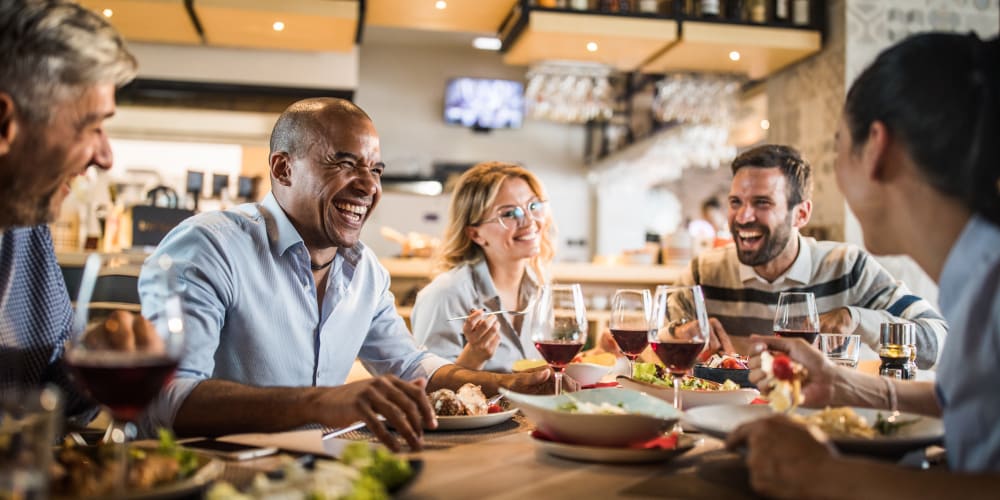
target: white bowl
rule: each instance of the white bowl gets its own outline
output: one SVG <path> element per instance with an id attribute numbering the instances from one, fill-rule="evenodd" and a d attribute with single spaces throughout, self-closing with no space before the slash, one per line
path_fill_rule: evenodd
<path id="1" fill-rule="evenodd" d="M 756 389 L 741 388 L 736 390 L 687 390 L 682 388 L 680 392 L 682 409 L 686 410 L 700 406 L 719 405 L 747 405 L 760 395 Z M 665 387 L 642 381 L 637 381 L 625 376 L 618 376 L 617 380 L 622 387 L 647 393 L 671 404 L 673 403 L 673 388 Z"/>
<path id="2" fill-rule="evenodd" d="M 600 382 L 602 378 L 610 372 L 613 366 L 608 366 L 592 363 L 569 363 L 565 369 L 565 375 L 575 380 L 582 386 L 587 386 L 594 385 Z"/>
<path id="3" fill-rule="evenodd" d="M 640 392 L 615 388 L 604 388 L 581 391 L 569 394 L 541 396 L 517 393 L 504 389 L 499 390 L 511 403 L 520 408 L 522 412 L 538 429 L 561 442 L 598 446 L 625 446 L 648 441 L 659 436 L 676 422 L 682 414 L 672 406 L 661 400 Z M 594 414 L 572 413 L 557 408 L 569 402 L 584 402 L 596 404 L 607 403 L 613 405 L 622 405 L 630 414 Z"/>

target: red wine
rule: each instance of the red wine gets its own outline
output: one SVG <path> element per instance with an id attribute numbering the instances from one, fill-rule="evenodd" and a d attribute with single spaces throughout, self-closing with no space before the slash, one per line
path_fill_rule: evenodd
<path id="1" fill-rule="evenodd" d="M 103 352 L 68 355 L 65 359 L 71 369 L 78 384 L 85 388 L 93 399 L 109 408 L 114 418 L 123 421 L 134 421 L 171 379 L 179 362 L 161 354 L 141 355 L 126 353 Z"/>
<path id="2" fill-rule="evenodd" d="M 774 334 L 780 337 L 791 338 L 803 338 L 808 344 L 813 344 L 819 332 L 814 331 L 793 330 L 775 330 Z"/>
<path id="3" fill-rule="evenodd" d="M 535 342 L 535 347 L 549 364 L 551 366 L 560 370 L 570 363 L 577 353 L 583 348 L 583 342 L 563 341 L 557 341 L 543 341 Z"/>
<path id="4" fill-rule="evenodd" d="M 648 344 L 648 330 L 643 330 L 611 329 L 611 333 L 622 352 L 626 355 L 633 358 L 641 354 Z"/>
<path id="5" fill-rule="evenodd" d="M 672 341 L 650 342 L 650 346 L 671 373 L 677 375 L 682 374 L 693 367 L 696 361 L 698 356 L 705 347 L 705 342 L 701 341 L 679 340 Z"/>

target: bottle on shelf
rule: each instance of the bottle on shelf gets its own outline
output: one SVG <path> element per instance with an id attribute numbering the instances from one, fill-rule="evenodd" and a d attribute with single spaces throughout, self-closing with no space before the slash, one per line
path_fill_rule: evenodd
<path id="1" fill-rule="evenodd" d="M 658 13 L 659 9 L 659 0 L 638 0 L 638 12 L 643 13 L 650 14 L 654 14 Z"/>
<path id="2" fill-rule="evenodd" d="M 723 16 L 728 20 L 737 21 L 746 21 L 745 0 L 726 0 Z"/>
<path id="3" fill-rule="evenodd" d="M 773 16 L 773 22 L 780 24 L 790 24 L 790 0 L 774 0 L 772 8 Z"/>
<path id="4" fill-rule="evenodd" d="M 765 0 L 748 0 L 746 6 L 747 18 L 750 22 L 762 24 L 767 22 L 767 6 Z"/>
<path id="5" fill-rule="evenodd" d="M 700 0 L 700 17 L 711 18 L 718 18 L 720 14 L 720 0 Z"/>
<path id="6" fill-rule="evenodd" d="M 810 24 L 810 4 L 809 0 L 793 0 L 792 21 L 794 25 L 801 26 L 806 26 Z"/>
<path id="7" fill-rule="evenodd" d="M 590 8 L 588 0 L 570 0 L 570 8 L 574 10 L 579 10 L 584 11 Z"/>

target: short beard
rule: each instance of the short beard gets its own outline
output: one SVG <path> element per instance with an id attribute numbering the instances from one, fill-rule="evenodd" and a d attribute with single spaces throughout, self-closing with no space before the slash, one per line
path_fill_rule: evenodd
<path id="1" fill-rule="evenodd" d="M 783 224 L 778 227 L 775 233 L 768 232 L 763 238 L 766 238 L 764 244 L 757 252 L 746 252 L 742 251 L 737 242 L 737 252 L 738 258 L 742 264 L 752 267 L 764 265 L 778 257 L 787 246 L 791 238 L 791 231 L 792 213 L 790 212 Z M 734 233 L 738 239 L 738 229 Z"/>
<path id="2" fill-rule="evenodd" d="M 0 189 L 0 229 L 22 226 L 33 226 L 53 222 L 54 216 L 50 207 L 55 192 L 50 193 L 39 199 L 23 199 L 24 195 L 23 191 L 14 185 L 8 185 Z"/>

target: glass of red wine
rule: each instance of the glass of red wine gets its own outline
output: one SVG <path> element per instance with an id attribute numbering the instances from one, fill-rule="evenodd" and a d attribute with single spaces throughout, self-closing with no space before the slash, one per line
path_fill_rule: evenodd
<path id="1" fill-rule="evenodd" d="M 563 372 L 565 368 L 582 348 L 587 338 L 588 325 L 581 287 L 578 283 L 567 285 L 548 285 L 541 288 L 538 296 L 533 305 L 533 312 L 530 324 L 532 339 L 537 350 L 555 372 L 555 394 L 561 394 Z"/>
<path id="2" fill-rule="evenodd" d="M 699 354 L 703 351 L 709 340 L 710 328 L 702 291 L 700 286 L 673 286 L 661 285 L 656 288 L 653 301 L 652 322 L 649 332 L 649 345 L 671 374 L 674 393 L 674 405 L 678 410 L 682 410 L 680 388 L 684 375 L 694 367 Z M 678 423 L 674 428 L 674 432 L 682 432 Z"/>
<path id="3" fill-rule="evenodd" d="M 619 348 L 629 361 L 629 377 L 633 377 L 635 360 L 648 346 L 652 304 L 652 299 L 649 289 L 619 289 L 614 294 L 611 304 L 611 316 L 609 320 L 609 326 L 611 333 Z"/>
<path id="4" fill-rule="evenodd" d="M 773 328 L 774 334 L 781 337 L 800 338 L 813 345 L 820 330 L 820 324 L 814 294 L 810 292 L 780 292 Z"/>
<path id="5" fill-rule="evenodd" d="M 87 259 L 82 272 L 70 338 L 63 358 L 74 380 L 91 398 L 105 407 L 113 419 L 104 440 L 116 447 L 119 478 L 116 495 L 124 491 L 127 475 L 127 442 L 134 429 L 134 422 L 174 375 L 183 347 L 183 321 L 180 297 L 177 293 L 170 258 L 165 256 L 143 263 L 143 254 L 90 254 Z M 139 272 L 155 275 L 155 291 L 144 295 L 142 312 L 156 319 L 149 323 L 140 313 L 136 290 Z"/>

